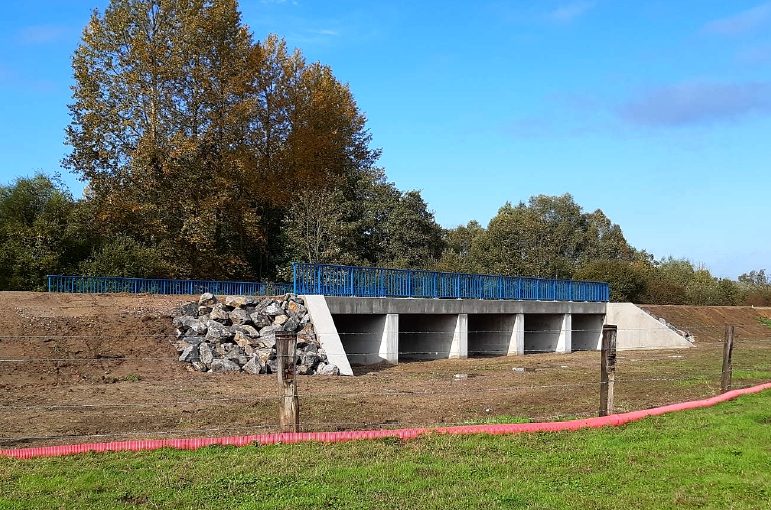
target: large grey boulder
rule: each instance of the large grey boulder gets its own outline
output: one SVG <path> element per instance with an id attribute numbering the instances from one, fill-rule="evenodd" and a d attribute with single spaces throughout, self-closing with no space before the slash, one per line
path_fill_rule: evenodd
<path id="1" fill-rule="evenodd" d="M 240 366 L 232 360 L 228 359 L 215 359 L 211 364 L 210 368 L 210 372 L 217 373 L 236 372 L 240 372 Z"/>
<path id="2" fill-rule="evenodd" d="M 199 350 L 199 355 L 200 361 L 206 365 L 208 368 L 214 360 L 214 354 L 209 344 L 207 343 L 202 343 L 198 346 Z"/>
<path id="3" fill-rule="evenodd" d="M 256 375 L 264 372 L 264 367 L 260 363 L 257 357 L 252 357 L 247 363 L 243 365 L 242 370 L 245 372 L 250 373 Z"/>
<path id="4" fill-rule="evenodd" d="M 217 303 L 212 309 L 209 315 L 211 320 L 219 322 L 223 324 L 230 324 L 230 319 L 229 312 L 224 309 L 223 305 Z"/>
<path id="5" fill-rule="evenodd" d="M 233 325 L 243 325 L 252 323 L 252 320 L 248 313 L 243 309 L 237 308 L 229 312 L 229 317 Z"/>
<path id="6" fill-rule="evenodd" d="M 307 309 L 301 304 L 294 300 L 290 300 L 287 305 L 287 311 L 294 317 L 300 317 L 306 313 Z"/>
<path id="7" fill-rule="evenodd" d="M 212 306 L 217 303 L 217 298 L 212 294 L 207 292 L 202 294 L 199 298 L 198 303 L 199 307 L 202 306 Z"/>
<path id="8" fill-rule="evenodd" d="M 260 328 L 271 325 L 273 321 L 271 317 L 261 312 L 256 312 L 249 315 L 255 327 Z"/>
<path id="9" fill-rule="evenodd" d="M 256 302 L 255 298 L 250 296 L 226 296 L 224 300 L 225 305 L 229 307 L 236 308 L 244 308 L 248 306 L 255 306 Z"/>
<path id="10" fill-rule="evenodd" d="M 283 329 L 284 331 L 295 332 L 300 326 L 300 324 L 298 320 L 294 317 L 290 317 L 283 325 Z"/>
<path id="11" fill-rule="evenodd" d="M 324 362 L 326 363 L 320 363 L 316 369 L 316 374 L 321 375 L 339 375 L 340 373 L 339 369 L 336 365 Z"/>
<path id="12" fill-rule="evenodd" d="M 229 327 L 222 324 L 214 320 L 210 320 L 207 324 L 208 329 L 206 335 L 206 339 L 210 341 L 217 342 L 228 340 L 233 338 L 233 334 Z"/>
<path id="13" fill-rule="evenodd" d="M 192 303 L 187 303 L 181 306 L 178 313 L 182 316 L 196 316 L 198 309 L 198 304 L 194 302 L 190 302 Z"/>
<path id="14" fill-rule="evenodd" d="M 207 323 L 199 319 L 191 318 L 185 321 L 184 326 L 189 334 L 200 335 L 205 335 L 208 328 Z"/>
<path id="15" fill-rule="evenodd" d="M 199 350 L 197 346 L 193 345 L 188 345 L 183 351 L 179 358 L 179 361 L 190 363 L 194 362 L 199 361 Z"/>
<path id="16" fill-rule="evenodd" d="M 255 337 L 253 338 L 259 337 L 259 332 L 256 328 L 251 325 L 245 324 L 247 325 L 235 325 L 231 326 L 231 330 L 234 334 L 240 331 L 245 335 L 251 337 Z"/>
<path id="17" fill-rule="evenodd" d="M 265 308 L 264 313 L 273 317 L 284 314 L 284 309 L 280 305 L 280 303 L 272 302 Z"/>

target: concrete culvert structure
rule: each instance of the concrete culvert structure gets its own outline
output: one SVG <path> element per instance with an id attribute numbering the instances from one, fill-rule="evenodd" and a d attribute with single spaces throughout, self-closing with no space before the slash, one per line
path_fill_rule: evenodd
<path id="1" fill-rule="evenodd" d="M 517 353 L 515 328 L 517 324 L 517 314 L 468 314 L 468 356 L 500 356 Z"/>
<path id="2" fill-rule="evenodd" d="M 597 314 L 597 315 L 588 314 L 586 315 L 573 315 L 572 320 L 572 328 L 571 351 L 592 351 L 601 349 L 602 337 L 602 330 L 605 316 Z"/>
<path id="3" fill-rule="evenodd" d="M 350 363 L 354 365 L 370 365 L 380 363 L 384 361 L 395 362 L 398 352 L 388 352 L 392 349 L 399 349 L 395 346 L 389 348 L 387 336 L 392 334 L 389 321 L 397 317 L 391 314 L 346 314 L 332 316 L 341 341 Z"/>
<path id="4" fill-rule="evenodd" d="M 466 324 L 458 324 L 465 321 L 465 316 L 461 317 L 453 314 L 399 314 L 399 339 L 398 346 L 399 360 L 419 360 L 442 359 L 454 357 L 465 357 L 465 353 L 461 354 L 458 344 L 460 331 Z"/>
<path id="5" fill-rule="evenodd" d="M 571 325 L 565 323 L 570 321 L 570 316 L 567 314 L 525 314 L 524 321 L 524 353 L 553 352 L 570 352 L 570 346 L 565 344 L 566 337 L 568 337 L 571 330 Z"/>

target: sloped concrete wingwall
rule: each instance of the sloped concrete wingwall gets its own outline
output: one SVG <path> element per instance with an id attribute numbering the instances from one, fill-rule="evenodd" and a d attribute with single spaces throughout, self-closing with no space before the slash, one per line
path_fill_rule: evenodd
<path id="1" fill-rule="evenodd" d="M 617 350 L 684 348 L 693 347 L 692 343 L 632 303 L 608 303 L 606 311 L 605 324 L 613 324 L 618 326 L 617 341 Z"/>
<path id="2" fill-rule="evenodd" d="M 329 361 L 338 367 L 341 375 L 354 375 L 346 353 L 324 296 L 318 295 L 304 295 L 303 297 L 321 345 L 327 354 Z"/>

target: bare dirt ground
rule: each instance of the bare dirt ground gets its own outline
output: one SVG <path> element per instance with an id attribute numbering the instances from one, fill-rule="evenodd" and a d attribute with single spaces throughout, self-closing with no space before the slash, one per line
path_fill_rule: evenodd
<path id="1" fill-rule="evenodd" d="M 133 295 L 84 295 L 0 292 L 0 448 L 36 445 L 145 438 L 243 434 L 276 431 L 278 390 L 274 376 L 197 373 L 178 361 L 170 340 L 174 338 L 170 318 L 176 307 L 194 297 Z M 507 415 L 513 419 L 546 420 L 596 415 L 598 402 L 599 353 L 579 352 L 566 355 L 549 354 L 401 363 L 396 366 L 358 367 L 356 377 L 299 377 L 301 424 L 304 430 L 336 430 L 477 422 Z M 734 366 L 735 387 L 771 380 L 771 329 L 760 322 L 761 317 L 771 317 L 771 310 L 745 307 L 646 307 L 654 314 L 683 329 L 698 329 L 696 347 L 688 350 L 619 352 L 617 369 L 616 412 L 620 412 L 716 394 L 719 390 L 723 329 L 727 322 L 737 326 Z"/>

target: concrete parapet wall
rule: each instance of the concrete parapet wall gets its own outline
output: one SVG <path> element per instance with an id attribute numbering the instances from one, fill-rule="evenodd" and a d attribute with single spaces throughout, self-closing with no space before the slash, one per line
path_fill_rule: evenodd
<path id="1" fill-rule="evenodd" d="M 428 315 L 437 314 L 516 314 L 520 313 L 533 314 L 605 314 L 606 303 L 579 302 L 483 300 L 463 299 L 428 299 L 406 298 L 375 298 L 337 297 L 327 296 L 326 300 L 331 314 L 424 314 Z"/>
<path id="2" fill-rule="evenodd" d="M 637 306 L 631 303 L 608 303 L 605 324 L 613 324 L 618 326 L 617 341 L 617 350 L 687 348 L 694 345 L 686 339 Z"/>

